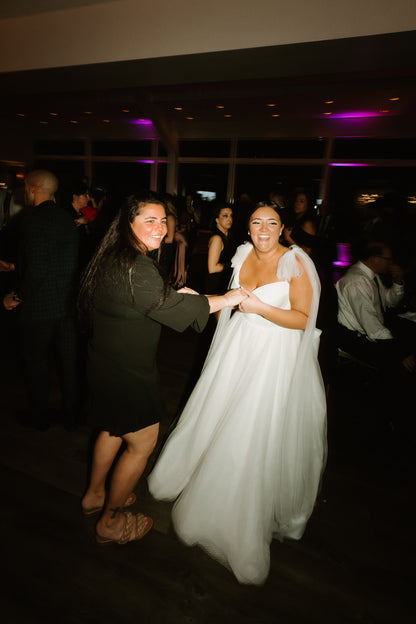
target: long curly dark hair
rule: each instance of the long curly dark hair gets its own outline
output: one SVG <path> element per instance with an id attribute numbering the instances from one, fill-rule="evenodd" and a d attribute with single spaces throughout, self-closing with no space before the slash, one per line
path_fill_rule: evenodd
<path id="1" fill-rule="evenodd" d="M 157 204 L 162 206 L 166 209 L 166 204 L 160 195 L 151 191 L 145 191 L 129 196 L 116 215 L 97 250 L 86 268 L 82 277 L 77 306 L 79 314 L 81 320 L 89 325 L 94 307 L 93 302 L 96 286 L 102 269 L 107 260 L 111 257 L 131 283 L 132 272 L 134 271 L 136 261 L 138 254 L 149 255 L 149 250 L 134 234 L 131 225 L 137 215 L 141 213 L 147 204 Z"/>

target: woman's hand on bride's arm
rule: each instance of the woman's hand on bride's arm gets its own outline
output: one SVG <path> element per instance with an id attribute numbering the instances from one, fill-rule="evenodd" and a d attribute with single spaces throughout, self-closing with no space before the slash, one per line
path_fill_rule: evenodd
<path id="1" fill-rule="evenodd" d="M 224 295 L 227 301 L 227 307 L 231 307 L 233 308 L 237 306 L 248 297 L 250 291 L 247 290 L 242 287 L 236 289 L 230 290 Z"/>
<path id="2" fill-rule="evenodd" d="M 209 302 L 210 308 L 211 313 L 219 311 L 226 307 L 236 308 L 248 295 L 248 291 L 241 287 L 240 288 L 231 290 L 226 293 L 222 295 L 206 295 Z"/>

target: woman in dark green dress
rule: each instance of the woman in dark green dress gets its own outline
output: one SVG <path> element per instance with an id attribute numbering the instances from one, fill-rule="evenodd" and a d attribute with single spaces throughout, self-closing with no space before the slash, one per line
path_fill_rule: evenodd
<path id="1" fill-rule="evenodd" d="M 183 332 L 189 325 L 200 332 L 206 324 L 209 314 L 228 306 L 238 305 L 245 296 L 240 290 L 231 291 L 222 296 L 205 297 L 185 288 L 177 292 L 164 282 L 155 263 L 149 254 L 159 249 L 167 231 L 165 205 L 156 194 L 149 192 L 144 194 L 130 197 L 111 225 L 85 274 L 80 295 L 80 307 L 92 321 L 87 378 L 90 392 L 89 422 L 100 430 L 95 444 L 90 482 L 82 500 L 82 510 L 85 516 L 101 513 L 96 528 L 96 540 L 101 544 L 114 542 L 122 544 L 142 538 L 151 528 L 152 520 L 140 513 L 135 515 L 122 510 L 135 502 L 134 489 L 156 444 L 163 409 L 158 386 L 156 355 L 162 324 Z M 105 487 L 108 474 L 118 456 L 107 493 Z M 118 455 L 124 441 L 124 450 Z"/>

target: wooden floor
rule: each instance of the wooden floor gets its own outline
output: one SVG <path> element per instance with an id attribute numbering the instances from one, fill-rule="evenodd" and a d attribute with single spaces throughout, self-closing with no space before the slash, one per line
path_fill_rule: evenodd
<path id="1" fill-rule="evenodd" d="M 411 441 L 391 430 L 390 424 L 359 409 L 358 397 L 349 379 L 345 386 L 340 374 L 330 391 L 329 460 L 316 508 L 301 542 L 273 542 L 271 549 L 271 570 L 267 582 L 262 587 L 240 586 L 231 573 L 197 548 L 187 548 L 176 538 L 170 527 L 170 505 L 154 501 L 147 491 L 145 479 L 139 484 L 137 508 L 154 517 L 155 527 L 143 541 L 127 546 L 97 546 L 94 539 L 94 521 L 80 515 L 80 498 L 86 483 L 92 432 L 85 426 L 70 434 L 57 422 L 46 433 L 20 426 L 13 412 L 25 404 L 12 339 L 3 318 L 0 364 L 2 433 L 1 446 L 3 580 L 1 584 L 0 616 L 5 624 L 57 623 L 74 624 L 143 624 L 256 623 L 405 624 L 414 620 L 414 517 L 410 510 L 413 461 Z M 181 336 L 164 330 L 159 359 L 169 416 L 163 424 L 161 441 L 192 379 L 199 341 L 190 331 Z M 57 401 L 57 390 L 52 386 L 52 402 Z"/>

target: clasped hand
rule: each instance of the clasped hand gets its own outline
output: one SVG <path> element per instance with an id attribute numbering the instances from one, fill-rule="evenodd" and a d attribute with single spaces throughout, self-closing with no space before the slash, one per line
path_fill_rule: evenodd
<path id="1" fill-rule="evenodd" d="M 244 313 L 251 313 L 258 314 L 262 311 L 260 309 L 263 303 L 251 290 L 243 289 L 247 295 L 245 299 L 238 306 L 240 311 Z"/>
<path id="2" fill-rule="evenodd" d="M 250 292 L 242 287 L 228 291 L 225 295 L 227 302 L 227 306 L 234 308 L 238 306 L 248 297 L 249 293 Z"/>

